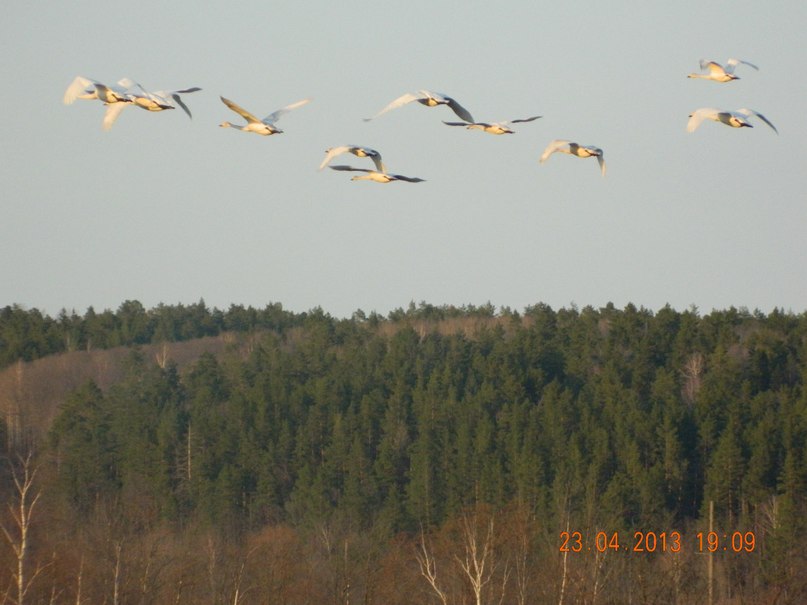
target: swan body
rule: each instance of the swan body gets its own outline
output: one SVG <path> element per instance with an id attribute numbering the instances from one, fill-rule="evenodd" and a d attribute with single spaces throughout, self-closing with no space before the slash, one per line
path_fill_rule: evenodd
<path id="1" fill-rule="evenodd" d="M 220 127 L 231 127 L 246 132 L 252 132 L 264 136 L 282 133 L 283 131 L 275 125 L 276 121 L 283 115 L 288 112 L 310 102 L 311 99 L 304 99 L 277 110 L 262 119 L 258 118 L 235 103 L 223 97 L 220 97 L 223 103 L 230 109 L 244 118 L 248 122 L 244 125 L 233 124 L 227 121 L 221 123 Z"/>
<path id="2" fill-rule="evenodd" d="M 582 158 L 596 157 L 600 167 L 602 175 L 605 176 L 606 172 L 606 167 L 603 150 L 597 147 L 591 146 L 585 146 L 566 140 L 552 140 L 542 154 L 539 161 L 543 164 L 553 153 L 560 152 Z"/>
<path id="3" fill-rule="evenodd" d="M 393 109 L 398 108 L 411 102 L 415 101 L 425 106 L 432 107 L 443 105 L 450 107 L 459 118 L 469 123 L 473 123 L 474 120 L 470 113 L 454 99 L 447 95 L 426 90 L 421 90 L 416 93 L 407 93 L 397 98 L 391 102 L 375 115 L 371 118 L 365 118 L 365 122 L 371 120 Z"/>
<path id="4" fill-rule="evenodd" d="M 320 171 L 335 157 L 344 153 L 351 153 L 358 157 L 369 157 L 374 163 L 377 170 L 382 173 L 386 172 L 380 153 L 373 149 L 366 147 L 349 145 L 351 146 L 343 146 L 333 147 L 326 150 L 326 156 L 319 167 Z"/>
<path id="5" fill-rule="evenodd" d="M 198 87 L 194 87 L 180 90 L 151 92 L 147 91 L 139 84 L 135 84 L 128 92 L 130 98 L 135 105 L 145 110 L 153 112 L 174 109 L 177 105 L 182 108 L 189 118 L 192 118 L 190 110 L 180 97 L 180 94 L 192 93 L 202 89 Z"/>
<path id="6" fill-rule="evenodd" d="M 778 134 L 776 127 L 764 116 L 758 112 L 747 108 L 743 108 L 732 111 L 712 108 L 700 108 L 689 115 L 689 119 L 686 128 L 688 132 L 693 132 L 699 127 L 703 120 L 708 119 L 725 124 L 733 128 L 754 127 L 748 120 L 752 116 L 760 119 Z"/>
<path id="7" fill-rule="evenodd" d="M 727 61 L 725 66 L 713 61 L 700 60 L 700 65 L 701 71 L 707 73 L 690 73 L 687 78 L 694 78 L 705 79 L 723 83 L 732 81 L 740 78 L 734 74 L 735 69 L 740 63 L 751 67 L 756 70 L 760 69 L 755 65 L 746 61 L 730 58 Z"/>
<path id="8" fill-rule="evenodd" d="M 403 181 L 417 183 L 425 180 L 417 177 L 409 177 L 401 175 L 382 172 L 367 169 L 357 168 L 345 165 L 330 166 L 331 169 L 339 171 L 351 171 L 365 173 L 361 175 L 355 175 L 350 179 L 354 181 L 361 180 L 367 180 L 379 183 L 388 183 L 394 181 Z"/>
<path id="9" fill-rule="evenodd" d="M 444 121 L 443 123 L 449 126 L 463 126 L 471 130 L 475 129 L 495 135 L 508 134 L 513 134 L 514 132 L 508 125 L 515 123 L 531 122 L 543 116 L 533 116 L 533 117 L 522 119 L 516 119 L 508 121 L 491 123 L 477 122 L 448 122 Z"/>

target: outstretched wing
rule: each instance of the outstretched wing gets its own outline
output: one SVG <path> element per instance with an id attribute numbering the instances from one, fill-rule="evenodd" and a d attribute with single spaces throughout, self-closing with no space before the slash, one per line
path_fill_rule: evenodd
<path id="1" fill-rule="evenodd" d="M 371 118 L 364 118 L 364 121 L 369 121 L 393 109 L 398 108 L 411 102 L 414 101 L 426 98 L 422 93 L 407 93 L 392 101 L 380 111 Z"/>
<path id="2" fill-rule="evenodd" d="M 713 119 L 721 111 L 714 108 L 701 108 L 696 110 L 691 114 L 690 114 L 686 129 L 690 133 L 695 131 L 706 118 Z"/>
<path id="3" fill-rule="evenodd" d="M 749 117 L 754 115 L 765 123 L 771 128 L 778 134 L 778 131 L 774 125 L 763 115 L 757 111 L 745 108 L 740 109 L 736 112 Z"/>
<path id="4" fill-rule="evenodd" d="M 270 114 L 264 118 L 263 122 L 265 123 L 272 124 L 278 120 L 281 116 L 297 108 L 310 102 L 311 100 L 310 98 L 306 98 L 293 103 L 275 111 Z"/>
<path id="5" fill-rule="evenodd" d="M 422 182 L 426 179 L 415 177 L 409 177 L 402 175 L 392 174 L 391 177 L 396 180 L 401 180 L 403 181 L 416 183 L 418 182 Z"/>
<path id="6" fill-rule="evenodd" d="M 63 97 L 64 104 L 72 104 L 77 98 L 87 99 L 96 98 L 97 94 L 95 91 L 95 82 L 81 76 L 77 76 L 71 83 L 66 90 Z"/>
<path id="7" fill-rule="evenodd" d="M 338 171 L 355 171 L 368 173 L 373 172 L 372 170 L 352 167 L 347 165 L 336 165 L 332 166 L 328 166 L 332 169 Z"/>
<path id="8" fill-rule="evenodd" d="M 181 99 L 178 93 L 182 91 L 176 91 L 170 95 L 173 100 L 183 109 L 188 116 L 192 119 L 191 113 L 189 109 Z M 190 92 L 194 92 L 191 89 Z"/>
<path id="9" fill-rule="evenodd" d="M 347 152 L 350 148 L 349 146 L 340 146 L 336 147 L 333 147 L 326 150 L 326 155 L 319 167 L 319 170 L 321 170 L 335 157 L 343 153 Z"/>
<path id="10" fill-rule="evenodd" d="M 449 126 L 464 126 L 466 127 L 475 124 L 474 122 L 449 122 L 443 121 L 443 123 Z"/>
<path id="11" fill-rule="evenodd" d="M 467 122 L 474 122 L 472 115 L 454 99 L 450 97 L 443 95 L 447 102 L 449 107 L 451 108 L 458 117 Z"/>
<path id="12" fill-rule="evenodd" d="M 601 150 L 600 149 L 600 154 L 596 156 L 600 167 L 602 176 L 605 176 L 606 172 L 606 166 L 605 162 L 604 157 Z"/>
<path id="13" fill-rule="evenodd" d="M 561 150 L 564 150 L 568 152 L 570 143 L 570 141 L 566 140 L 552 140 L 549 144 L 545 149 L 542 154 L 539 160 L 540 163 L 543 163 L 554 153 Z"/>
<path id="14" fill-rule="evenodd" d="M 530 122 L 543 117 L 539 115 L 540 116 L 534 116 L 529 118 L 521 119 L 515 119 L 510 121 L 509 123 L 510 123 Z"/>
<path id="15" fill-rule="evenodd" d="M 102 126 L 105 131 L 109 131 L 123 109 L 130 105 L 130 103 L 113 103 L 108 105 L 103 119 Z"/>
<path id="16" fill-rule="evenodd" d="M 254 115 L 228 99 L 220 97 L 223 103 L 230 109 L 236 113 L 240 115 L 250 123 L 260 123 L 261 121 Z"/>
<path id="17" fill-rule="evenodd" d="M 725 72 L 729 74 L 733 74 L 734 70 L 739 64 L 743 64 L 751 67 L 756 70 L 760 70 L 757 66 L 751 63 L 746 61 L 733 58 L 729 58 L 725 68 Z"/>

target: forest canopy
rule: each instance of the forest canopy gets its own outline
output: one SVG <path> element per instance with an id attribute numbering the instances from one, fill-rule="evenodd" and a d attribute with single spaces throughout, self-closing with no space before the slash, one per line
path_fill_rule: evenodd
<path id="1" fill-rule="evenodd" d="M 606 581 L 606 563 L 593 556 L 570 562 L 558 549 L 561 531 L 622 533 L 626 544 L 636 532 L 679 533 L 694 552 L 696 532 L 708 531 L 709 510 L 721 536 L 754 534 L 754 550 L 719 563 L 723 595 L 805 594 L 797 579 L 806 568 L 798 547 L 805 534 L 807 483 L 807 397 L 804 392 L 807 316 L 775 310 L 769 314 L 732 309 L 700 315 L 697 309 L 562 308 L 538 304 L 517 312 L 492 307 L 437 307 L 423 303 L 382 316 L 357 311 L 350 319 L 336 319 L 319 309 L 296 315 L 272 304 L 262 310 L 233 306 L 223 312 L 200 304 L 149 309 L 129 300 L 115 312 L 62 313 L 55 319 L 14 306 L 0 310 L 0 362 L 6 366 L 62 352 L 129 346 L 120 379 L 106 389 L 91 379 L 67 394 L 47 433 L 24 439 L 15 427 L 4 428 L 9 452 L 35 445 L 47 513 L 75 518 L 72 539 L 114 509 L 121 531 L 169 531 L 187 538 L 192 527 L 222 532 L 247 544 L 269 531 L 292 530 L 294 539 L 326 530 L 345 539 L 345 574 L 349 559 L 347 534 L 372 545 L 376 565 L 399 552 L 398 541 L 414 541 L 404 551 L 425 600 L 439 601 L 451 585 L 430 583 L 428 560 L 454 539 L 467 545 L 471 535 L 482 539 L 495 520 L 501 537 L 521 522 L 531 541 L 524 552 L 535 569 L 552 569 L 542 593 L 519 602 L 557 602 L 559 591 L 589 599 L 592 577 L 601 583 L 597 590 L 619 594 L 619 580 Z M 155 360 L 142 353 L 145 344 L 185 340 L 234 333 L 233 345 L 220 354 L 205 353 L 181 367 L 169 359 Z M 662 560 L 646 557 L 640 562 L 609 560 L 619 578 L 639 564 L 664 570 L 659 596 L 675 584 L 681 603 L 691 602 L 702 584 L 684 585 Z M 516 596 L 517 582 L 498 567 L 501 595 Z M 459 566 L 456 577 L 457 603 L 474 590 Z M 493 549 L 513 566 L 515 542 L 502 539 Z M 372 603 L 369 580 L 352 584 Z M 696 556 L 682 560 L 704 578 Z M 19 496 L 12 483 L 6 484 L 7 500 Z"/>

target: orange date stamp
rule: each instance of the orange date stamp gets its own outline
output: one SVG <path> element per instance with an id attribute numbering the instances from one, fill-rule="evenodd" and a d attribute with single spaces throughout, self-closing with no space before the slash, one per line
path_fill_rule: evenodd
<path id="1" fill-rule="evenodd" d="M 736 553 L 753 553 L 756 549 L 756 539 L 754 531 L 723 533 L 713 531 L 705 532 L 698 532 L 693 539 L 685 539 L 680 531 L 636 531 L 627 533 L 599 531 L 591 535 L 578 531 L 560 531 L 559 553 L 581 553 L 588 552 L 601 553 L 614 552 L 637 553 L 679 553 L 686 549 L 692 549 L 699 553 L 713 553 L 717 552 Z"/>

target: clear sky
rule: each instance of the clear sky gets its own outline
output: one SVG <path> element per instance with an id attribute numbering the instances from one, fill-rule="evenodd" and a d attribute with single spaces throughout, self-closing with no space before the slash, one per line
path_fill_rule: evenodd
<path id="1" fill-rule="evenodd" d="M 172 2 L 144 0 L 137 2 L 7 2 L 0 25 L 0 277 L 0 306 L 16 303 L 55 315 L 61 310 L 115 309 L 127 298 L 146 305 L 204 302 L 220 308 L 278 302 L 297 313 L 318 306 L 338 317 L 360 309 L 385 314 L 410 302 L 507 306 L 517 311 L 541 301 L 555 307 L 634 303 L 655 310 L 668 303 L 680 311 L 694 304 L 703 312 L 735 306 L 768 312 L 776 306 L 801 313 L 807 306 L 807 88 L 805 84 L 807 3 L 802 0 L 710 2 L 422 2 Z M 127 76 L 151 90 L 202 87 L 183 98 L 194 114 L 126 109 L 109 133 L 100 128 L 104 108 L 95 100 L 62 105 L 63 91 L 77 74 L 110 83 Z M 543 119 L 513 126 L 517 134 L 499 136 L 442 125 L 458 118 L 448 109 L 409 104 L 369 122 L 361 121 L 404 93 L 424 88 L 450 94 L 483 122 L 543 115 Z M 389 171 L 427 179 L 419 184 L 350 182 L 350 174 L 317 169 L 328 146 L 361 144 L 381 151 Z M 284 134 L 267 137 L 217 127 L 223 120 L 240 120 L 218 100 L 222 94 L 261 116 L 306 96 L 314 100 L 279 120 Z M 778 128 L 733 129 L 708 121 L 692 134 L 685 132 L 688 113 L 699 107 L 752 108 L 766 115 Z M 731 56 L 753 62 L 761 69 L 737 68 L 741 80 L 726 84 L 686 79 L 702 58 L 724 61 Z M 604 148 L 609 174 L 601 178 L 596 161 L 557 154 L 539 166 L 540 152 L 555 137 Z M 334 162 L 366 167 L 370 161 L 345 154 Z"/>

